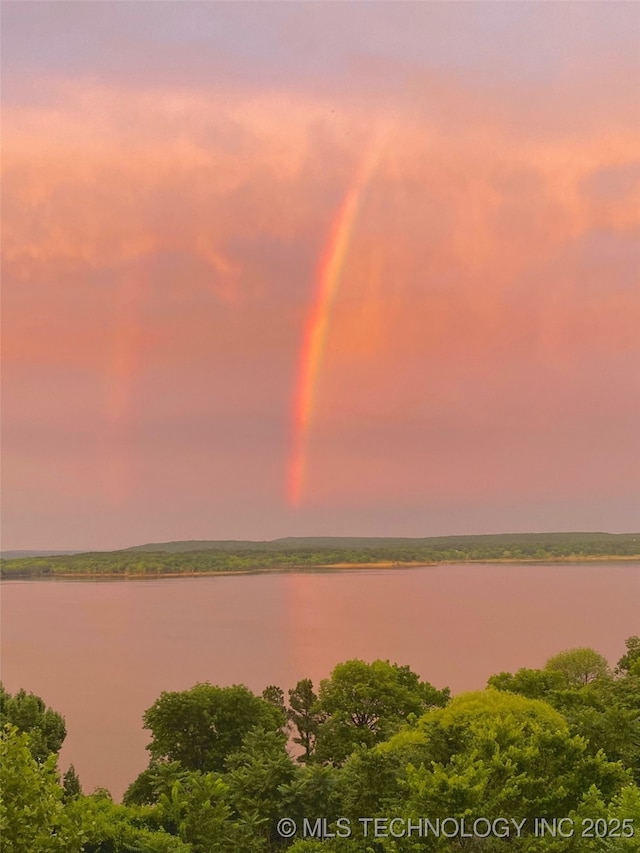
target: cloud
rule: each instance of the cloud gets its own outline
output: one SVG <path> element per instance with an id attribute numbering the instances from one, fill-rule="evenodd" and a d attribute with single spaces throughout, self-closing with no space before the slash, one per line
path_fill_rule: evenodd
<path id="1" fill-rule="evenodd" d="M 163 490 L 203 497 L 209 471 L 227 471 L 231 497 L 249 487 L 282 500 L 290 412 L 302 331 L 332 221 L 371 136 L 382 128 L 388 141 L 355 227 L 331 320 L 328 345 L 318 385 L 318 412 L 311 436 L 309 501 L 376 501 L 379 494 L 468 501 L 514 494 L 570 496 L 584 490 L 625 491 L 632 477 L 624 463 L 638 415 L 633 399 L 639 305 L 633 282 L 637 274 L 637 129 L 619 108 L 614 122 L 598 125 L 574 90 L 574 111 L 559 119 L 560 98 L 540 89 L 521 101 L 513 88 L 408 69 L 406 91 L 376 99 L 373 92 L 315 93 L 247 88 L 231 97 L 227 89 L 152 88 L 57 80 L 46 104 L 11 102 L 4 107 L 4 262 L 8 423 L 18 429 L 46 399 L 41 436 L 55 421 L 66 425 L 70 454 L 81 422 L 99 430 L 105 469 L 123 468 L 120 484 L 109 486 L 120 501 L 145 494 L 153 503 L 152 473 L 158 457 L 172 458 Z M 35 490 L 39 476 L 23 464 L 15 489 Z M 72 466 L 74 489 L 83 492 L 81 465 Z M 78 390 L 89 375 L 94 386 L 89 399 Z"/>

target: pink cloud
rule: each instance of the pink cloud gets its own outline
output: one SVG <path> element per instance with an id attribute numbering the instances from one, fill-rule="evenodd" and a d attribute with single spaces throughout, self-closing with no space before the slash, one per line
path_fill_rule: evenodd
<path id="1" fill-rule="evenodd" d="M 598 177 L 616 170 L 633 175 L 640 136 L 630 119 L 599 126 L 579 100 L 566 122 L 558 121 L 557 103 L 534 98 L 536 132 L 513 92 L 412 75 L 407 95 L 399 97 L 389 115 L 380 113 L 372 97 L 239 93 L 117 89 L 88 84 L 60 84 L 58 98 L 45 107 L 6 106 L 4 154 L 4 260 L 8 426 L 24 424 L 47 398 L 44 422 L 67 424 L 70 454 L 79 422 L 90 422 L 99 435 L 105 487 L 122 502 L 147 494 L 153 502 L 152 473 L 160 455 L 179 493 L 206 494 L 206 466 L 229 477 L 233 496 L 251 486 L 282 501 L 291 402 L 301 335 L 328 229 L 370 134 L 382 126 L 389 140 L 356 225 L 330 327 L 330 338 L 318 386 L 318 415 L 311 435 L 309 501 L 375 501 L 380 491 L 449 500 L 516 493 L 570 495 L 585 489 L 625 490 L 633 479 L 624 461 L 638 415 L 629 386 L 638 354 L 639 300 L 630 282 L 638 265 L 627 243 L 637 227 L 638 180 L 598 190 Z M 94 491 L 96 445 L 78 453 L 67 477 L 77 493 Z M 14 492 L 32 493 L 40 481 L 23 454 L 16 466 Z M 94 377 L 90 396 L 78 393 L 79 375 Z M 46 396 L 53 371 L 57 394 Z"/>

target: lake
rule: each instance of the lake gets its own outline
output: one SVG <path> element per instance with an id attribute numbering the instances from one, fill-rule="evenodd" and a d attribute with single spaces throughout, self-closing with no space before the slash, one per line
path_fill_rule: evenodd
<path id="1" fill-rule="evenodd" d="M 117 800 L 146 764 L 149 733 L 142 729 L 142 714 L 164 690 L 185 690 L 201 680 L 224 686 L 241 682 L 256 692 L 273 683 L 287 690 L 303 677 L 311 677 L 316 687 L 337 663 L 351 658 L 382 659 L 409 666 L 438 688 L 449 686 L 454 693 L 484 687 L 490 674 L 543 665 L 548 657 L 567 648 L 590 646 L 606 656 L 613 666 L 623 654 L 625 638 L 640 633 L 640 561 L 574 564 L 473 564 L 391 569 L 303 571 L 215 577 L 101 581 L 38 580 L 2 582 L 2 681 L 11 693 L 22 687 L 37 694 L 66 718 L 68 735 L 61 754 L 60 768 L 75 764 L 86 794 L 99 785 L 108 788 Z"/>

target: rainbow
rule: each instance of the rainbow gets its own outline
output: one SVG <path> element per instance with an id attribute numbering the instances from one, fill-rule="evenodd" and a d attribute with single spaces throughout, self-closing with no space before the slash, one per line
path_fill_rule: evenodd
<path id="1" fill-rule="evenodd" d="M 369 148 L 359 165 L 332 223 L 318 268 L 315 298 L 307 319 L 299 361 L 299 370 L 293 409 L 293 435 L 288 474 L 288 499 L 290 507 L 300 506 L 304 485 L 309 433 L 316 405 L 318 381 L 331 313 L 331 308 L 340 284 L 349 250 L 349 246 L 365 192 L 380 158 L 381 146 L 374 143 Z"/>

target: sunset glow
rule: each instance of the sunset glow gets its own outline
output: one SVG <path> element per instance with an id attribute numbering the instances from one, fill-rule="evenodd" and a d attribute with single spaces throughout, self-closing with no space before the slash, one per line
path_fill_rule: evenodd
<path id="1" fill-rule="evenodd" d="M 3 21 L 3 529 L 6 548 L 113 547 L 166 538 L 270 538 L 289 535 L 420 535 L 511 530 L 630 530 L 637 516 L 640 328 L 638 232 L 640 203 L 640 118 L 631 80 L 638 78 L 633 4 L 191 4 L 7 4 Z M 250 32 L 241 10 L 252 8 Z"/>

